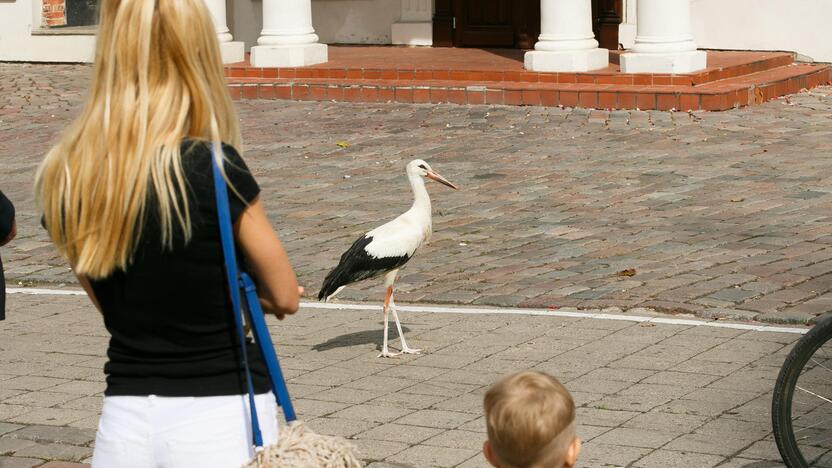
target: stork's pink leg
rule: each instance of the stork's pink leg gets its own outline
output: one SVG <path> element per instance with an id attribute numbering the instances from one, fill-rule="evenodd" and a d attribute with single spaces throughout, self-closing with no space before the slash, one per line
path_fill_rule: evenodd
<path id="1" fill-rule="evenodd" d="M 396 324 L 397 328 L 401 341 L 402 349 L 402 353 L 407 354 L 421 354 L 421 349 L 410 348 L 407 344 L 404 336 L 400 322 L 398 317 L 397 312 L 396 306 L 392 296 L 392 291 L 391 291 L 389 303 L 389 307 L 392 312 L 394 320 Z"/>
<path id="2" fill-rule="evenodd" d="M 391 353 L 388 348 L 388 315 L 391 297 L 392 297 L 392 286 L 388 286 L 386 292 L 385 298 L 383 306 L 384 321 L 383 342 L 382 352 L 377 357 L 396 357 L 401 353 Z"/>

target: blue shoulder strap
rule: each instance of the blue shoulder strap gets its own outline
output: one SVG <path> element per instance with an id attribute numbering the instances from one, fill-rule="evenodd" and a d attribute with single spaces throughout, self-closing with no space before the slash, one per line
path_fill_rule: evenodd
<path id="1" fill-rule="evenodd" d="M 241 286 L 244 292 L 244 299 L 247 304 L 249 321 L 257 344 L 267 367 L 269 377 L 278 403 L 282 408 L 287 423 L 295 421 L 296 417 L 285 380 L 283 376 L 275 350 L 265 321 L 265 317 L 260 306 L 254 282 L 245 272 L 241 272 L 240 277 Z"/>
<path id="2" fill-rule="evenodd" d="M 218 216 L 228 287 L 231 299 L 241 352 L 242 363 L 245 370 L 250 408 L 253 443 L 255 447 L 263 447 L 263 442 L 256 411 L 252 379 L 248 362 L 247 349 L 242 318 L 240 292 L 237 279 L 238 273 L 229 204 L 226 183 L 218 164 L 213 144 L 211 149 L 213 176 Z"/>

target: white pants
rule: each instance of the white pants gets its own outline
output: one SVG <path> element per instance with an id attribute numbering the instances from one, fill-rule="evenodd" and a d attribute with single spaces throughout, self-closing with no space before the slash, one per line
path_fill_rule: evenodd
<path id="1" fill-rule="evenodd" d="M 95 442 L 92 464 L 92 468 L 238 468 L 252 459 L 254 455 L 251 445 L 251 429 L 247 395 L 207 397 L 162 397 L 152 396 L 121 396 L 105 397 Z M 277 406 L 273 392 L 254 396 L 264 444 L 275 444 L 278 435 Z"/>

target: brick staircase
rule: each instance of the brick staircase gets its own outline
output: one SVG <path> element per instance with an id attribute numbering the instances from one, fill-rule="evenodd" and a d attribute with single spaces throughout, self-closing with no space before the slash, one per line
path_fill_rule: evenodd
<path id="1" fill-rule="evenodd" d="M 542 73 L 525 71 L 522 66 L 522 51 L 504 50 L 378 47 L 330 47 L 330 61 L 324 64 L 301 68 L 255 68 L 244 62 L 228 65 L 226 71 L 230 91 L 235 99 L 283 99 L 324 101 L 489 104 L 581 107 L 602 109 L 723 110 L 757 103 L 832 82 L 832 67 L 827 64 L 795 64 L 792 53 L 708 51 L 708 69 L 696 73 L 676 75 L 660 74 L 621 74 L 618 65 L 618 53 L 612 53 L 610 67 L 588 73 Z"/>

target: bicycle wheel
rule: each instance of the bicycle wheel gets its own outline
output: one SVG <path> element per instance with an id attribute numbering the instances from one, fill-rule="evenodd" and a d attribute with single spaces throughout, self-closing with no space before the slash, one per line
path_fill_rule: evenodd
<path id="1" fill-rule="evenodd" d="M 832 341 L 832 318 L 820 322 L 798 341 L 787 357 L 777 378 L 772 401 L 772 417 L 773 431 L 777 445 L 783 460 L 789 468 L 820 467 L 832 467 Z"/>

